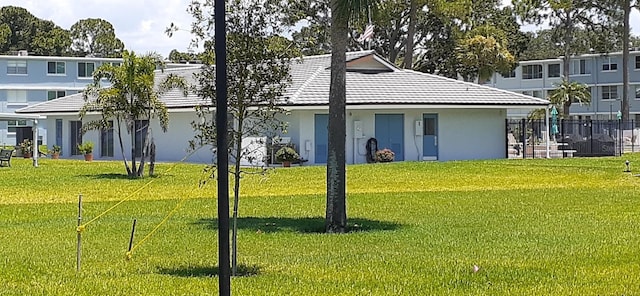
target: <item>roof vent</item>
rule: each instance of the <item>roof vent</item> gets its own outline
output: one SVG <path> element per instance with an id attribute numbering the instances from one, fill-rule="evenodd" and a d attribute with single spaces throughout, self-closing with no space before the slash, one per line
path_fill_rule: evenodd
<path id="1" fill-rule="evenodd" d="M 17 52 L 17 56 L 28 56 L 28 51 L 26 50 L 20 50 Z"/>

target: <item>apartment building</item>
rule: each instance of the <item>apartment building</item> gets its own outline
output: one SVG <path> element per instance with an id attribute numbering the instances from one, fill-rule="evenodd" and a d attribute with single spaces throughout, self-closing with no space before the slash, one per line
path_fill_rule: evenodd
<path id="1" fill-rule="evenodd" d="M 80 92 L 92 81 L 92 74 L 101 64 L 110 63 L 116 65 L 121 64 L 121 59 L 114 58 L 80 57 L 29 56 L 27 52 L 21 51 L 14 55 L 0 55 L 0 113 L 12 113 L 18 109 L 39 103 Z M 32 122 L 25 120 L 13 120 L 11 121 L 0 121 L 0 144 L 14 145 L 31 133 Z M 46 131 L 43 127 L 39 129 L 39 142 L 46 138 Z"/>
<path id="2" fill-rule="evenodd" d="M 591 88 L 591 105 L 581 105 L 577 103 L 572 104 L 570 108 L 570 114 L 573 119 L 617 119 L 616 115 L 621 108 L 623 88 L 622 79 L 622 52 L 617 52 L 606 54 L 590 54 L 575 56 L 570 59 L 570 80 L 584 83 Z M 557 84 L 562 81 L 563 62 L 561 58 L 555 59 L 521 61 L 516 69 L 506 76 L 495 74 L 486 84 L 498 88 L 521 93 L 541 98 L 547 98 L 551 90 L 555 89 Z M 629 69 L 629 93 L 630 119 L 640 122 L 640 48 L 630 52 Z M 512 118 L 524 117 L 528 114 L 509 109 L 508 116 Z"/>
<path id="3" fill-rule="evenodd" d="M 15 110 L 32 105 L 81 92 L 93 79 L 93 72 L 100 66 L 107 63 L 118 65 L 123 61 L 119 58 L 83 57 L 35 56 L 29 56 L 26 51 L 20 51 L 13 55 L 0 55 L 0 113 L 14 113 Z M 14 145 L 31 134 L 32 123 L 28 120 L 10 120 L 8 121 L 0 121 L 0 145 Z M 47 140 L 46 128 L 39 128 L 39 141 Z M 167 63 L 166 68 L 183 68 L 186 64 L 179 64 Z M 189 64 L 188 66 L 199 67 L 199 64 Z"/>

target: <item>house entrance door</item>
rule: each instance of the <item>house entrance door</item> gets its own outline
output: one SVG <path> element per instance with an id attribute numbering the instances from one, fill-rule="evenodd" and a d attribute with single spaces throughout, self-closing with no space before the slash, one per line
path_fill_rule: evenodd
<path id="1" fill-rule="evenodd" d="M 438 160 L 438 118 L 437 114 L 423 114 L 423 160 Z"/>

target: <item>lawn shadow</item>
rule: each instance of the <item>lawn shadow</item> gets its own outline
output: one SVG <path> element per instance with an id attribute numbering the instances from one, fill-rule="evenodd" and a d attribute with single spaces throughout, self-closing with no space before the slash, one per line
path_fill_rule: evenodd
<path id="1" fill-rule="evenodd" d="M 284 232 L 313 233 L 325 233 L 325 221 L 324 217 L 238 217 L 238 228 L 241 229 L 265 233 Z M 348 218 L 348 232 L 388 231 L 398 229 L 402 225 L 392 222 L 366 219 L 362 218 Z M 213 230 L 217 230 L 218 219 L 201 219 L 194 224 L 203 225 Z"/>
<path id="2" fill-rule="evenodd" d="M 172 268 L 164 267 L 158 267 L 158 273 L 163 274 L 180 277 L 213 277 L 219 275 L 219 266 L 187 266 L 183 267 Z M 237 265 L 237 277 L 244 277 L 255 276 L 260 274 L 260 267 L 256 265 L 252 265 L 250 266 L 242 264 Z"/>
<path id="3" fill-rule="evenodd" d="M 140 180 L 154 178 L 158 178 L 159 176 L 160 175 L 155 175 L 151 176 L 145 175 L 144 177 L 138 178 L 130 177 L 125 173 L 102 173 L 104 174 L 100 174 L 80 175 L 83 177 L 94 179 L 100 179 L 121 180 Z"/>

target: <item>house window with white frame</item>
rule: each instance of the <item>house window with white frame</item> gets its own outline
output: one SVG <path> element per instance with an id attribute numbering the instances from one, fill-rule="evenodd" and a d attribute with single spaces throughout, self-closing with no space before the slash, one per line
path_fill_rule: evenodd
<path id="1" fill-rule="evenodd" d="M 16 131 L 18 127 L 27 127 L 27 123 L 26 120 L 9 120 L 8 123 L 8 128 L 7 132 L 10 134 L 15 135 Z"/>
<path id="2" fill-rule="evenodd" d="M 27 103 L 27 94 L 26 90 L 7 90 L 7 103 L 16 103 L 18 104 Z"/>
<path id="3" fill-rule="evenodd" d="M 62 75 L 66 74 L 66 64 L 65 62 L 57 61 L 49 61 L 47 64 L 47 74 L 50 75 Z"/>
<path id="4" fill-rule="evenodd" d="M 591 74 L 591 63 L 589 60 L 583 59 L 572 59 L 571 62 L 570 67 L 570 71 L 571 75 L 587 75 Z"/>
<path id="5" fill-rule="evenodd" d="M 611 58 L 610 57 L 606 57 L 602 65 L 602 71 L 616 71 L 617 69 L 617 63 L 613 62 Z"/>
<path id="6" fill-rule="evenodd" d="M 91 78 L 93 73 L 95 69 L 95 63 L 91 62 L 78 62 L 78 77 L 83 78 Z"/>
<path id="7" fill-rule="evenodd" d="M 512 70 L 507 73 L 501 73 L 501 76 L 504 78 L 514 78 L 516 77 L 516 73 L 515 69 L 513 70 Z"/>
<path id="8" fill-rule="evenodd" d="M 82 121 L 70 121 L 70 139 L 71 155 L 81 155 L 81 154 L 77 146 L 83 142 L 82 124 Z"/>
<path id="9" fill-rule="evenodd" d="M 636 70 L 640 70 L 640 56 L 635 56 L 635 68 Z"/>
<path id="10" fill-rule="evenodd" d="M 541 79 L 542 77 L 542 65 L 537 64 L 539 65 L 526 65 L 522 66 L 522 79 Z"/>
<path id="11" fill-rule="evenodd" d="M 614 100 L 618 99 L 618 91 L 617 86 L 601 86 L 601 96 L 602 100 Z"/>
<path id="12" fill-rule="evenodd" d="M 634 86 L 635 92 L 635 98 L 636 100 L 640 100 L 640 85 L 636 85 Z"/>
<path id="13" fill-rule="evenodd" d="M 27 61 L 25 60 L 10 60 L 8 61 L 7 62 L 7 74 L 14 75 L 24 75 L 28 74 L 27 71 Z"/>
<path id="14" fill-rule="evenodd" d="M 100 138 L 101 142 L 100 151 L 102 157 L 113 157 L 114 155 L 114 133 L 113 122 L 111 119 L 109 122 L 108 120 L 109 127 L 107 128 L 101 129 L 101 134 Z"/>
<path id="15" fill-rule="evenodd" d="M 51 100 L 66 96 L 66 91 L 62 90 L 57 90 L 59 91 L 48 91 L 47 94 L 47 99 L 50 100 Z"/>
<path id="16" fill-rule="evenodd" d="M 559 63 L 556 63 L 552 64 L 548 64 L 548 69 L 547 73 L 549 78 L 557 78 L 561 76 L 560 73 L 561 73 L 560 69 L 560 65 Z"/>

